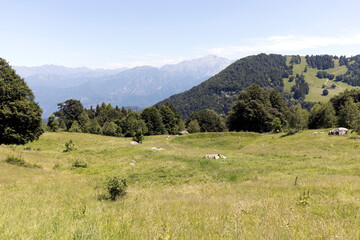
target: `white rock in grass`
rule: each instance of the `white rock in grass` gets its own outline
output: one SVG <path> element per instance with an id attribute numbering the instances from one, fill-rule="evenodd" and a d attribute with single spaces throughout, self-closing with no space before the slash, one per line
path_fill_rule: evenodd
<path id="1" fill-rule="evenodd" d="M 151 150 L 158 150 L 156 151 L 166 150 L 164 148 L 160 148 L 152 147 Z"/>
<path id="2" fill-rule="evenodd" d="M 218 154 L 209 154 L 204 156 L 206 157 L 204 158 L 209 159 L 213 159 L 211 158 L 215 159 L 219 159 L 220 158 Z"/>
<path id="3" fill-rule="evenodd" d="M 227 157 L 221 154 L 209 154 L 204 156 L 206 157 L 204 158 L 209 159 L 219 159 L 219 158 L 223 159 L 227 159 Z"/>
<path id="4" fill-rule="evenodd" d="M 135 141 L 131 141 L 130 143 L 131 145 L 135 145 L 139 144 L 139 143 Z"/>

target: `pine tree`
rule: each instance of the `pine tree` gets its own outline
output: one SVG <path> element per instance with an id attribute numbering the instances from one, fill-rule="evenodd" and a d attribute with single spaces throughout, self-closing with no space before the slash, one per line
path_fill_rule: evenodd
<path id="1" fill-rule="evenodd" d="M 73 121 L 71 126 L 69 130 L 69 132 L 76 132 L 80 133 L 82 132 L 79 124 L 76 120 L 74 121 Z"/>
<path id="2" fill-rule="evenodd" d="M 153 107 L 148 107 L 150 108 L 145 108 L 141 114 L 141 117 L 145 122 L 148 129 L 148 135 L 160 135 L 165 133 L 165 129 L 163 124 L 162 121 L 162 117 L 159 110 L 157 108 Z"/>
<path id="3" fill-rule="evenodd" d="M 80 115 L 78 119 L 78 122 L 83 133 L 87 133 L 89 129 L 90 121 L 89 117 L 86 111 L 83 111 Z"/>
<path id="4" fill-rule="evenodd" d="M 88 128 L 88 132 L 94 134 L 100 134 L 101 131 L 101 127 L 98 123 L 96 119 L 92 119 L 91 121 L 90 119 L 90 123 Z"/>

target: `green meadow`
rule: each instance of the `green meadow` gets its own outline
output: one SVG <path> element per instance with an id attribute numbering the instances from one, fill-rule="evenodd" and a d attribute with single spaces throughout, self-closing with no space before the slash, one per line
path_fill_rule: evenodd
<path id="1" fill-rule="evenodd" d="M 338 81 L 325 79 L 320 79 L 316 77 L 318 71 L 320 70 L 312 68 L 307 65 L 306 58 L 302 55 L 300 64 L 293 64 L 293 76 L 298 75 L 304 74 L 305 80 L 309 85 L 310 91 L 305 97 L 305 101 L 316 102 L 327 102 L 333 97 L 341 92 L 345 91 L 347 89 L 354 89 L 359 87 L 354 87 L 343 82 Z M 328 74 L 333 74 L 336 76 L 344 74 L 347 72 L 347 66 L 339 66 L 339 59 L 333 59 L 335 67 L 325 70 Z M 284 89 L 291 92 L 291 88 L 295 83 L 295 81 L 289 82 L 289 78 L 284 78 Z M 329 93 L 326 97 L 322 95 L 324 88 L 321 86 L 326 85 L 331 85 L 336 84 L 336 88 L 332 89 L 328 89 Z M 287 55 L 287 64 L 290 64 L 291 57 Z M 304 72 L 305 67 L 307 67 L 307 71 Z"/>
<path id="2" fill-rule="evenodd" d="M 354 133 L 346 136 L 328 136 L 329 129 L 313 131 L 309 130 L 288 136 L 284 134 L 228 133 L 205 133 L 180 136 L 155 136 L 145 137 L 144 142 L 138 145 L 130 145 L 131 138 L 119 138 L 77 133 L 46 133 L 37 141 L 24 145 L 0 145 L 0 239 L 356 239 L 360 238 L 360 137 Z M 127 194 L 117 201 L 99 200 L 98 196 L 104 191 L 103 184 L 107 176 L 118 176 L 127 179 Z M 13 165 L 6 162 L 10 155 L 21 158 L 27 163 L 28 167 Z M 223 154 L 227 159 L 204 159 L 205 154 Z M 64 152 L 65 144 L 71 139 L 75 145 L 74 151 Z M 86 163 L 86 168 L 72 167 L 75 161 Z M 150 150 L 153 146 L 164 150 Z"/>

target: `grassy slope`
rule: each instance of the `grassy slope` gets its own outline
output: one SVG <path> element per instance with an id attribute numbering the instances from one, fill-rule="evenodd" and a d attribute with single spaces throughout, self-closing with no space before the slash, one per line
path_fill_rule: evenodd
<path id="1" fill-rule="evenodd" d="M 142 145 L 130 146 L 129 139 L 70 133 L 46 133 L 37 141 L 24 146 L 0 146 L 0 239 L 135 239 L 229 239 L 321 239 L 351 239 L 360 237 L 360 193 L 360 140 L 324 134 L 312 135 L 312 131 L 305 131 L 296 135 L 284 137 L 279 135 L 248 133 L 212 133 L 173 137 L 161 136 L 147 137 Z M 129 185 L 127 197 L 117 202 L 98 201 L 96 197 L 103 177 L 115 174 L 126 177 Z M 43 169 L 31 169 L 12 166 L 3 162 L 7 155 L 21 154 L 27 162 L 43 165 Z M 90 166 L 85 169 L 71 169 L 71 164 L 76 159 L 86 161 Z M 65 141 L 73 140 L 77 150 L 67 153 L 63 152 Z M 214 153 L 226 154 L 227 159 L 207 160 L 202 156 Z M 301 204 L 299 197 L 305 191 L 310 191 L 310 198 Z M 165 148 L 165 151 L 151 151 L 152 146 Z M 137 161 L 135 167 L 128 164 L 133 160 Z M 62 166 L 57 170 L 52 169 L 55 164 Z M 293 185 L 298 176 L 297 186 Z"/>
<path id="2" fill-rule="evenodd" d="M 305 81 L 309 83 L 310 91 L 304 100 L 314 102 L 321 102 L 328 101 L 332 97 L 345 90 L 355 88 L 343 82 L 328 81 L 326 85 L 335 84 L 337 87 L 334 89 L 328 89 L 329 93 L 327 96 L 322 96 L 322 92 L 323 90 L 322 85 L 326 83 L 327 79 L 320 79 L 315 76 L 319 70 L 318 69 L 314 69 L 308 66 L 307 68 L 307 72 L 304 73 L 305 66 L 307 65 L 305 57 L 301 57 L 301 64 L 295 64 L 293 70 L 293 75 L 300 74 L 304 74 L 305 78 Z M 341 74 L 345 74 L 347 70 L 346 66 L 339 66 L 339 59 L 334 59 L 335 67 L 331 69 L 328 69 L 325 71 L 336 76 Z M 290 91 L 291 87 L 295 84 L 295 81 L 289 83 L 287 77 L 284 81 L 284 90 Z M 291 57 L 287 55 L 287 63 L 289 64 Z"/>

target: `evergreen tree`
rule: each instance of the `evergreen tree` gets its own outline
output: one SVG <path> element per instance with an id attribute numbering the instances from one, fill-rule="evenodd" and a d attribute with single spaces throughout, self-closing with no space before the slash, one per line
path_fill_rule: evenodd
<path id="1" fill-rule="evenodd" d="M 55 120 L 59 122 L 59 130 L 64 131 L 66 130 L 66 126 L 64 121 L 61 121 L 61 119 L 57 119 Z"/>
<path id="2" fill-rule="evenodd" d="M 197 120 L 198 123 L 200 127 L 200 131 L 203 132 L 222 132 L 225 130 L 225 126 L 219 114 L 212 110 L 206 109 L 191 114 L 188 120 L 188 125 L 192 120 Z"/>
<path id="3" fill-rule="evenodd" d="M 91 121 L 90 119 L 90 123 L 88 128 L 88 132 L 94 134 L 100 134 L 101 131 L 101 127 L 98 123 L 96 119 L 92 119 Z"/>
<path id="4" fill-rule="evenodd" d="M 74 120 L 72 123 L 71 128 L 70 126 L 69 132 L 74 132 L 81 133 L 81 129 L 79 124 L 78 121 Z"/>
<path id="5" fill-rule="evenodd" d="M 195 119 L 196 120 L 191 120 L 188 125 L 187 130 L 190 133 L 195 133 L 200 132 L 200 126 L 197 120 Z"/>
<path id="6" fill-rule="evenodd" d="M 273 119 L 272 126 L 272 130 L 274 133 L 278 133 L 282 131 L 282 127 L 281 120 L 277 117 Z"/>
<path id="7" fill-rule="evenodd" d="M 138 129 L 134 135 L 133 140 L 139 143 L 142 143 L 144 137 L 141 129 Z"/>
<path id="8" fill-rule="evenodd" d="M 360 113 L 359 109 L 357 105 L 352 98 L 349 98 L 340 108 L 339 110 L 338 121 L 339 126 L 347 128 L 355 129 L 360 122 Z"/>
<path id="9" fill-rule="evenodd" d="M 160 112 L 162 116 L 162 121 L 164 125 L 165 130 L 167 133 L 175 135 L 176 134 L 179 132 L 179 120 L 180 120 L 175 114 L 172 109 L 167 105 L 169 104 L 165 104 L 160 107 Z"/>
<path id="10" fill-rule="evenodd" d="M 331 103 L 327 101 L 327 103 L 318 104 L 314 105 L 310 111 L 309 122 L 309 128 L 312 129 L 323 128 L 327 128 L 334 127 L 337 121 L 337 119 L 335 115 L 335 111 Z"/>
<path id="11" fill-rule="evenodd" d="M 0 58 L 0 144 L 23 144 L 38 139 L 43 132 L 41 114 L 42 116 L 42 111 L 38 104 L 34 100 L 34 94 L 21 77 L 15 73 L 15 72 L 5 60 Z"/>
<path id="12" fill-rule="evenodd" d="M 102 128 L 102 134 L 108 136 L 115 136 L 116 134 L 117 129 L 117 125 L 113 122 L 106 122 Z"/>
<path id="13" fill-rule="evenodd" d="M 72 125 L 73 121 L 79 121 L 79 118 L 81 114 L 84 110 L 83 106 L 79 100 L 69 99 L 62 103 L 57 104 L 59 109 L 58 111 L 54 113 L 56 117 L 57 117 L 62 121 L 65 123 L 67 130 L 68 128 L 69 130 Z"/>
<path id="14" fill-rule="evenodd" d="M 49 127 L 50 131 L 54 132 L 58 131 L 59 127 L 59 123 L 58 120 L 56 120 L 54 115 L 52 114 L 51 114 L 48 119 L 47 126 Z"/>
<path id="15" fill-rule="evenodd" d="M 80 114 L 78 122 L 83 133 L 87 133 L 89 130 L 90 120 L 88 115 L 86 111 L 84 111 Z"/>
<path id="16" fill-rule="evenodd" d="M 286 124 L 285 116 L 287 115 L 287 109 L 283 100 L 279 93 L 276 93 L 276 90 L 264 91 L 258 84 L 253 84 L 238 96 L 238 101 L 234 105 L 228 117 L 227 122 L 230 131 L 240 131 L 242 130 L 247 131 L 264 132 L 268 132 L 272 130 L 272 125 L 273 119 L 277 117 L 281 120 L 282 124 Z"/>
<path id="17" fill-rule="evenodd" d="M 149 107 L 144 109 L 141 114 L 141 120 L 142 118 L 145 122 L 148 129 L 148 135 L 160 135 L 165 133 L 165 129 L 163 124 L 162 121 L 162 117 L 159 110 L 157 108 L 153 107 Z"/>
<path id="18" fill-rule="evenodd" d="M 288 127 L 294 129 L 298 130 L 296 131 L 302 130 L 307 128 L 309 119 L 309 114 L 306 109 L 302 109 L 300 104 L 297 104 L 297 105 L 290 107 L 289 111 L 288 120 Z"/>
<path id="19" fill-rule="evenodd" d="M 119 127 L 121 127 L 123 133 L 125 137 L 133 137 L 137 130 L 140 129 L 142 130 L 143 134 L 147 134 L 148 132 L 147 127 L 145 121 L 140 118 L 140 114 L 139 114 L 135 112 L 129 112 L 126 117 L 120 120 L 116 121 Z"/>

